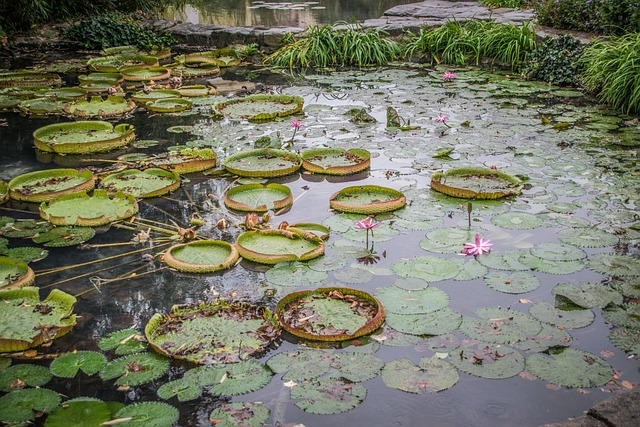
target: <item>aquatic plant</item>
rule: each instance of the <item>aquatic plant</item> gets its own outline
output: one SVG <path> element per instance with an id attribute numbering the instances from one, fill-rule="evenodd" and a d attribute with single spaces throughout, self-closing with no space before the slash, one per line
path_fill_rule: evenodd
<path id="1" fill-rule="evenodd" d="M 370 217 L 367 217 L 355 223 L 357 228 L 366 230 L 366 235 L 365 246 L 368 251 L 369 245 L 369 233 L 371 232 L 373 238 L 373 229 L 379 226 L 381 223 L 377 221 Z"/>
<path id="2" fill-rule="evenodd" d="M 484 253 L 489 253 L 493 245 L 489 239 L 484 239 L 479 236 L 480 235 L 476 233 L 474 242 L 466 242 L 464 247 L 462 253 L 466 255 L 480 255 Z"/>

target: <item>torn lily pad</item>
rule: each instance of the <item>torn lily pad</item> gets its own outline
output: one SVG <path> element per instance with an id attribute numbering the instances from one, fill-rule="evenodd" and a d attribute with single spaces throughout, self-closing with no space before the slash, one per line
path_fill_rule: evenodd
<path id="1" fill-rule="evenodd" d="M 640 356 L 640 329 L 635 329 L 622 327 L 612 328 L 609 334 L 609 339 L 613 345 L 631 355 Z"/>
<path id="2" fill-rule="evenodd" d="M 354 382 L 362 382 L 376 377 L 385 364 L 381 359 L 373 355 L 354 351 L 337 353 L 332 355 L 331 368 L 327 375 L 330 377 L 342 378 Z"/>
<path id="3" fill-rule="evenodd" d="M 433 356 L 432 358 L 421 358 L 418 365 L 416 365 L 408 359 L 401 359 L 392 361 L 386 364 L 382 371 L 382 379 L 387 386 L 411 393 L 418 393 L 429 392 L 433 393 L 445 390 L 455 385 L 459 379 L 459 375 L 455 367 L 448 362 Z"/>
<path id="4" fill-rule="evenodd" d="M 271 410 L 267 407 L 259 403 L 247 402 L 234 402 L 232 403 L 223 403 L 217 408 L 212 411 L 209 416 L 211 423 L 218 427 L 259 427 L 265 424 L 268 420 L 270 416 Z"/>
<path id="5" fill-rule="evenodd" d="M 520 373 L 525 368 L 525 361 L 523 356 L 516 350 L 508 346 L 472 340 L 463 344 L 449 354 L 448 361 L 462 371 L 481 378 L 494 379 L 503 379 L 512 377 Z"/>
<path id="6" fill-rule="evenodd" d="M 627 304 L 619 305 L 610 304 L 602 310 L 602 314 L 605 319 L 606 320 L 616 326 L 636 329 L 640 330 L 640 304 L 628 303 Z"/>
<path id="7" fill-rule="evenodd" d="M 529 309 L 529 314 L 542 322 L 543 322 L 566 329 L 573 329 L 585 327 L 592 323 L 595 317 L 593 311 L 586 309 L 563 310 L 552 305 L 545 301 L 541 301 L 532 305 Z"/>
<path id="8" fill-rule="evenodd" d="M 510 344 L 524 340 L 529 336 L 535 335 L 539 333 L 542 327 L 539 321 L 532 317 L 525 314 L 508 308 L 490 307 L 477 309 L 476 312 L 480 319 L 465 316 L 460 326 L 460 330 L 469 337 L 493 343 L 504 344 Z"/>
<path id="9" fill-rule="evenodd" d="M 160 377 L 166 373 L 169 367 L 169 360 L 161 355 L 150 353 L 135 353 L 112 360 L 99 372 L 100 376 L 103 380 L 110 380 L 116 378 L 115 384 L 119 386 L 135 386 L 147 383 Z"/>
<path id="10" fill-rule="evenodd" d="M 581 388 L 598 387 L 603 385 L 612 380 L 614 375 L 612 367 L 601 358 L 593 354 L 580 350 L 572 348 L 567 348 L 558 353 L 553 353 L 549 355 L 539 354 L 534 354 L 528 357 L 526 361 L 526 369 L 540 379 L 559 386 L 571 388 Z"/>
<path id="11" fill-rule="evenodd" d="M 599 253 L 592 255 L 587 264 L 587 268 L 605 275 L 616 277 L 629 277 L 631 278 L 640 276 L 640 260 L 631 256 L 609 253 Z"/>
<path id="12" fill-rule="evenodd" d="M 538 334 L 529 336 L 524 339 L 513 344 L 513 346 L 519 350 L 533 352 L 544 352 L 551 348 L 560 347 L 567 347 L 572 344 L 573 337 L 562 328 L 543 323 L 541 331 Z"/>
<path id="13" fill-rule="evenodd" d="M 589 309 L 590 308 L 598 307 L 602 308 L 611 303 L 621 305 L 623 301 L 623 296 L 606 284 L 593 282 L 582 282 L 577 284 L 567 283 L 555 285 L 552 289 L 552 294 L 559 300 L 567 300 L 571 303 L 580 307 Z"/>
<path id="14" fill-rule="evenodd" d="M 182 378 L 164 384 L 158 388 L 157 393 L 159 398 L 166 399 L 176 396 L 179 402 L 183 402 L 197 399 L 201 397 L 203 390 L 201 386 L 197 383 L 195 383 L 190 379 Z"/>
<path id="15" fill-rule="evenodd" d="M 106 357 L 101 353 L 90 351 L 78 351 L 65 354 L 55 359 L 50 366 L 51 373 L 58 377 L 73 378 L 81 371 L 87 375 L 92 375 L 97 373 L 105 367 L 107 363 Z"/>
<path id="16" fill-rule="evenodd" d="M 315 414 L 325 415 L 342 413 L 354 408 L 360 404 L 366 396 L 367 392 L 365 388 L 359 384 L 354 384 L 341 379 L 321 377 L 320 378 L 304 382 L 295 386 L 291 390 L 291 398 L 296 400 L 295 406 L 303 410 Z"/>

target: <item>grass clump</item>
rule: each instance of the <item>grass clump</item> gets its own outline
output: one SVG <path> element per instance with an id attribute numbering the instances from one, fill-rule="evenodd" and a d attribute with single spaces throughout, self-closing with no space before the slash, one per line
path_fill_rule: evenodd
<path id="1" fill-rule="evenodd" d="M 588 90 L 596 94 L 600 100 L 628 114 L 640 112 L 640 33 L 630 33 L 623 36 L 614 36 L 607 38 L 603 38 L 592 43 L 586 48 L 580 62 L 585 67 L 581 77 L 581 83 Z"/>
<path id="2" fill-rule="evenodd" d="M 479 3 L 490 8 L 504 8 L 523 9 L 528 8 L 530 2 L 525 0 L 480 0 Z"/>
<path id="3" fill-rule="evenodd" d="M 277 67 L 300 68 L 312 67 L 323 68 L 334 66 L 366 66 L 385 65 L 400 55 L 401 49 L 397 43 L 384 37 L 388 34 L 383 30 L 372 28 L 365 29 L 356 24 L 350 25 L 343 23 L 337 23 L 332 25 L 316 26 L 311 26 L 299 37 L 289 33 L 284 39 L 284 45 L 270 55 L 265 58 L 264 62 L 269 63 Z"/>

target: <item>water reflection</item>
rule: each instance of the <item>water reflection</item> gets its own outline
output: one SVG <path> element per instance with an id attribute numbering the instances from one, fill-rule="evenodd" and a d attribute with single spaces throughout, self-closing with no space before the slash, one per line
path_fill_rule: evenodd
<path id="1" fill-rule="evenodd" d="M 283 26 L 304 28 L 312 25 L 333 23 L 339 21 L 347 21 L 362 20 L 381 17 L 386 10 L 398 5 L 415 3 L 415 0 L 329 0 L 284 2 L 272 1 L 230 0 L 193 0 L 181 10 L 170 9 L 164 16 L 169 19 L 200 24 L 210 24 L 234 27 L 270 27 Z"/>

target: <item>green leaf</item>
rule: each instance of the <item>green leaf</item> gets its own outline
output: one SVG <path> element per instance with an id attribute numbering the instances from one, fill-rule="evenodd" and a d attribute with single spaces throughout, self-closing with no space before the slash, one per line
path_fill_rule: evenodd
<path id="1" fill-rule="evenodd" d="M 609 334 L 609 339 L 613 345 L 629 354 L 636 356 L 636 359 L 640 354 L 640 330 L 622 327 L 612 328 Z"/>
<path id="2" fill-rule="evenodd" d="M 567 347 L 572 343 L 573 339 L 571 335 L 558 327 L 543 323 L 541 331 L 538 334 L 526 337 L 526 339 L 514 343 L 513 346 L 519 350 L 534 352 L 544 352 L 550 348 L 561 347 Z"/>
<path id="3" fill-rule="evenodd" d="M 0 398 L 0 421 L 18 423 L 36 419 L 33 411 L 50 413 L 59 405 L 61 400 L 57 393 L 51 390 L 40 388 L 26 388 L 28 389 L 14 390 Z"/>
<path id="4" fill-rule="evenodd" d="M 100 372 L 100 377 L 104 380 L 108 380 L 116 378 L 115 385 L 137 386 L 151 381 L 160 377 L 167 372 L 169 365 L 168 359 L 157 354 L 149 353 L 139 353 L 125 356 L 115 359 L 108 363 Z"/>
<path id="5" fill-rule="evenodd" d="M 30 263 L 34 261 L 38 261 L 43 259 L 47 257 L 49 253 L 48 251 L 37 247 L 19 247 L 6 250 L 5 255 L 13 259 L 18 262 Z"/>
<path id="6" fill-rule="evenodd" d="M 610 303 L 621 305 L 623 301 L 623 296 L 606 284 L 593 282 L 582 282 L 578 284 L 567 283 L 555 285 L 552 289 L 552 293 L 557 299 L 564 299 L 569 301 L 573 304 L 583 308 L 605 307 Z"/>
<path id="7" fill-rule="evenodd" d="M 484 277 L 485 283 L 491 288 L 497 291 L 505 293 L 514 294 L 526 293 L 537 289 L 540 285 L 540 280 L 535 276 L 529 273 L 523 272 L 505 272 L 497 271 L 490 273 Z"/>
<path id="8" fill-rule="evenodd" d="M 477 319 L 465 316 L 460 326 L 460 330 L 469 337 L 493 343 L 505 344 L 509 344 L 527 339 L 527 337 L 535 335 L 539 333 L 542 327 L 539 321 L 532 317 L 520 312 L 506 308 L 497 308 L 487 307 L 476 310 L 476 314 L 481 318 Z"/>
<path id="9" fill-rule="evenodd" d="M 609 305 L 602 310 L 603 317 L 609 322 L 617 326 L 640 330 L 640 304 L 627 303 L 620 306 L 612 304 Z"/>
<path id="10" fill-rule="evenodd" d="M 177 380 L 171 381 L 160 386 L 157 391 L 158 396 L 163 399 L 168 399 L 174 396 L 176 396 L 180 402 L 188 401 L 198 399 L 202 394 L 202 388 L 199 383 L 195 383 L 189 378 L 183 378 Z"/>
<path id="11" fill-rule="evenodd" d="M 384 362 L 376 356 L 359 352 L 345 352 L 332 355 L 331 368 L 328 375 L 329 377 L 342 378 L 352 382 L 362 382 L 376 377 L 384 366 Z"/>
<path id="12" fill-rule="evenodd" d="M 606 231 L 591 227 L 585 228 L 571 228 L 560 230 L 558 233 L 558 239 L 564 243 L 582 247 L 592 248 L 596 248 L 612 246 L 618 243 L 619 239 L 618 237 Z"/>
<path id="13" fill-rule="evenodd" d="M 268 420 L 270 416 L 271 410 L 265 406 L 259 403 L 247 402 L 234 402 L 232 403 L 222 403 L 220 407 L 213 410 L 209 417 L 210 421 L 217 427 L 259 427 L 265 424 Z"/>
<path id="14" fill-rule="evenodd" d="M 430 282 L 435 282 L 452 278 L 456 276 L 462 271 L 462 267 L 454 260 L 446 258 L 427 256 L 416 256 L 413 260 L 405 259 L 401 259 L 395 262 L 391 266 L 391 270 L 398 275 L 402 277 L 411 277 L 421 279 Z"/>
<path id="15" fill-rule="evenodd" d="M 141 342 L 145 339 L 139 332 L 134 329 L 129 328 L 109 333 L 109 334 L 101 339 L 98 344 L 100 349 L 104 351 L 115 350 L 116 355 L 122 355 L 136 353 L 145 351 L 148 346 L 146 342 Z"/>
<path id="16" fill-rule="evenodd" d="M 36 243 L 42 244 L 47 247 L 60 247 L 73 246 L 87 241 L 94 237 L 95 233 L 94 229 L 90 227 L 56 227 L 46 233 L 40 233 L 31 239 Z"/>
<path id="17" fill-rule="evenodd" d="M 441 335 L 448 334 L 456 330 L 460 325 L 462 321 L 462 315 L 449 307 L 434 312 L 423 314 L 407 315 L 391 313 L 387 314 L 386 321 L 389 326 L 398 331 L 408 333 L 414 335 Z"/>
<path id="18" fill-rule="evenodd" d="M 422 358 L 417 366 L 408 359 L 401 359 L 392 361 L 386 364 L 382 371 L 382 378 L 385 384 L 389 387 L 412 393 L 430 392 L 433 393 L 445 390 L 456 384 L 459 378 L 458 372 L 450 363 L 435 357 L 431 358 Z"/>
<path id="19" fill-rule="evenodd" d="M 530 250 L 531 254 L 539 258 L 550 261 L 577 261 L 586 258 L 587 254 L 582 250 L 571 245 L 556 243 L 540 243 Z"/>
<path id="20" fill-rule="evenodd" d="M 213 385 L 208 389 L 209 393 L 216 395 L 229 396 L 234 396 L 248 393 L 260 389 L 269 383 L 273 374 L 269 368 L 254 360 L 249 360 L 225 366 L 225 373 L 219 383 Z"/>
<path id="21" fill-rule="evenodd" d="M 19 364 L 17 365 L 10 366 L 0 372 L 0 391 L 9 392 L 15 389 L 25 388 L 25 386 L 38 387 L 48 383 L 52 376 L 46 367 L 29 364 Z"/>
<path id="22" fill-rule="evenodd" d="M 366 396 L 367 392 L 365 388 L 359 384 L 352 384 L 340 379 L 324 377 L 320 377 L 294 386 L 291 390 L 291 398 L 298 401 L 294 404 L 299 408 L 307 412 L 315 414 L 325 415 L 342 413 L 354 408 L 362 402 Z"/>
<path id="23" fill-rule="evenodd" d="M 533 374 L 542 380 L 554 384 L 565 387 L 574 388 L 581 388 L 598 387 L 603 385 L 613 379 L 613 371 L 612 367 L 599 357 L 593 354 L 580 350 L 571 348 L 567 348 L 558 354 L 554 353 L 549 355 L 538 354 L 534 354 L 528 357 L 526 361 L 526 370 Z"/>
<path id="24" fill-rule="evenodd" d="M 449 354 L 449 361 L 460 370 L 469 374 L 483 378 L 494 379 L 501 379 L 513 377 L 521 372 L 524 368 L 524 357 L 514 349 L 504 345 L 494 344 L 478 341 L 471 341 L 461 346 Z"/>
<path id="25" fill-rule="evenodd" d="M 585 327 L 592 323 L 596 315 L 590 310 L 564 310 L 555 307 L 549 303 L 544 301 L 542 301 L 532 305 L 529 309 L 530 315 L 543 322 L 566 329 L 572 329 Z"/>
<path id="26" fill-rule="evenodd" d="M 431 313 L 444 308 L 448 305 L 450 300 L 447 293 L 435 287 L 429 287 L 419 290 L 409 291 L 396 286 L 388 286 L 376 292 L 375 296 L 383 305 L 387 313 L 406 314 L 422 314 Z"/>
<path id="27" fill-rule="evenodd" d="M 72 401 L 66 401 L 49 415 L 44 423 L 45 427 L 66 427 L 70 426 L 79 427 L 99 427 L 112 418 L 112 413 L 108 404 L 98 400 L 74 400 Z"/>
<path id="28" fill-rule="evenodd" d="M 64 354 L 53 361 L 50 366 L 51 373 L 58 377 L 71 378 L 75 377 L 80 370 L 88 375 L 92 375 L 98 372 L 106 366 L 107 360 L 103 354 L 91 351 L 79 351 L 75 352 Z"/>
<path id="29" fill-rule="evenodd" d="M 587 268 L 605 275 L 617 277 L 631 277 L 631 278 L 640 276 L 640 260 L 631 256 L 608 253 L 598 253 L 591 257 L 587 264 Z"/>
<path id="30" fill-rule="evenodd" d="M 174 407 L 162 402 L 141 402 L 126 406 L 118 411 L 113 418 L 119 419 L 132 418 L 117 425 L 125 427 L 170 427 L 179 420 L 179 411 Z"/>
<path id="31" fill-rule="evenodd" d="M 333 357 L 330 352 L 319 350 L 311 350 L 301 349 L 277 354 L 271 357 L 266 363 L 269 368 L 276 373 L 285 373 L 282 380 L 300 382 L 318 377 L 329 371 Z"/>
<path id="32" fill-rule="evenodd" d="M 531 229 L 540 228 L 542 225 L 542 220 L 535 215 L 522 212 L 507 212 L 509 213 L 500 214 L 492 217 L 491 222 L 497 226 L 508 229 Z"/>

